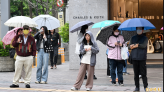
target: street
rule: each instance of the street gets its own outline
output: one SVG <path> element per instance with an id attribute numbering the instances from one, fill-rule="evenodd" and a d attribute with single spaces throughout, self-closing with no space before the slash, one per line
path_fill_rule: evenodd
<path id="1" fill-rule="evenodd" d="M 31 84 L 31 88 L 29 89 L 25 88 L 25 85 L 22 83 L 19 84 L 19 88 L 14 88 L 14 89 L 9 87 L 12 83 L 13 75 L 14 77 L 14 72 L 0 72 L 1 77 L 0 75 L 1 80 L 0 81 L 0 92 L 43 92 L 68 92 L 72 91 L 70 90 L 74 83 L 75 83 L 78 72 L 78 70 L 69 70 L 69 63 L 67 60 L 66 62 L 62 64 L 57 66 L 57 69 L 50 69 L 50 66 L 48 67 L 49 69 L 48 84 L 35 84 L 36 78 L 36 68 L 33 68 L 32 73 Z M 113 86 L 110 82 L 110 78 L 106 76 L 106 70 L 95 70 L 95 74 L 98 79 L 96 80 L 94 80 L 94 85 L 92 91 L 97 92 L 104 92 L 102 91 L 109 92 L 131 92 L 133 91 L 135 87 L 134 84 L 134 75 L 133 70 L 132 68 L 128 68 L 127 72 L 131 74 L 129 75 L 124 75 L 124 86 L 119 86 L 117 82 L 117 86 Z M 163 89 L 163 68 L 149 68 L 147 69 L 148 81 L 148 87 L 151 88 L 161 88 L 162 91 Z M 85 90 L 85 86 L 86 80 L 85 80 L 79 92 L 84 92 Z M 140 91 L 143 92 L 144 92 L 144 89 L 142 84 L 142 80 L 140 78 Z"/>

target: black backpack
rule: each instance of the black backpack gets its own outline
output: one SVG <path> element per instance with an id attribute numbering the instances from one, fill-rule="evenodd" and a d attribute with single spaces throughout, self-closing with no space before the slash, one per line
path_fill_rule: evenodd
<path id="1" fill-rule="evenodd" d="M 162 47 L 160 41 L 159 43 L 159 39 L 158 39 L 153 43 L 154 49 L 154 53 L 161 53 L 162 51 Z"/>

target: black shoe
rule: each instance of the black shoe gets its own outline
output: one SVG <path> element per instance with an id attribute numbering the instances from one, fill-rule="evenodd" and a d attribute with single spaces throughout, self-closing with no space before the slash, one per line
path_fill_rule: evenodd
<path id="1" fill-rule="evenodd" d="M 28 84 L 26 84 L 26 88 L 30 88 L 30 85 Z"/>
<path id="2" fill-rule="evenodd" d="M 138 88 L 134 88 L 136 89 L 132 92 L 140 92 L 140 89 Z"/>
<path id="3" fill-rule="evenodd" d="M 120 86 L 124 86 L 123 82 L 120 82 L 119 84 Z"/>
<path id="4" fill-rule="evenodd" d="M 9 88 L 18 88 L 20 86 L 18 85 L 13 84 L 9 86 L 11 87 Z"/>
<path id="5" fill-rule="evenodd" d="M 115 86 L 117 86 L 117 84 L 115 83 L 111 83 Z"/>
<path id="6" fill-rule="evenodd" d="M 146 90 L 147 88 L 148 87 L 144 88 L 144 91 L 147 92 Z"/>
<path id="7" fill-rule="evenodd" d="M 85 75 L 84 79 L 87 79 L 87 75 Z"/>
<path id="8" fill-rule="evenodd" d="M 97 78 L 94 74 L 93 79 L 97 79 Z"/>

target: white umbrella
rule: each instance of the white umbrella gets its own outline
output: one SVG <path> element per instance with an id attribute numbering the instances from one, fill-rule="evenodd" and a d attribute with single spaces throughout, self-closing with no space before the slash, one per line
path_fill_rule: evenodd
<path id="1" fill-rule="evenodd" d="M 71 33 L 75 32 L 79 30 L 80 30 L 83 25 L 88 25 L 89 26 L 95 23 L 92 22 L 87 20 L 85 21 L 83 21 L 79 22 L 73 26 L 70 30 Z"/>
<path id="2" fill-rule="evenodd" d="M 56 18 L 52 16 L 48 15 L 40 15 L 38 16 L 33 18 L 33 19 L 38 25 L 39 26 L 35 28 L 39 29 L 43 26 L 45 26 L 49 29 L 47 30 L 50 30 L 60 27 L 60 21 Z"/>
<path id="3" fill-rule="evenodd" d="M 17 17 L 13 17 L 8 20 L 3 24 L 10 27 L 23 27 L 24 25 L 28 25 L 30 27 L 37 27 L 37 25 L 31 18 L 24 16 L 15 16 Z"/>

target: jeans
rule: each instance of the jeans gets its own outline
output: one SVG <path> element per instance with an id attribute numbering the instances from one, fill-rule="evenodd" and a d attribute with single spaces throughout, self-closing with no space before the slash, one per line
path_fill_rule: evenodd
<path id="1" fill-rule="evenodd" d="M 127 60 L 125 60 L 126 67 L 123 67 L 123 73 L 127 73 Z"/>
<path id="2" fill-rule="evenodd" d="M 36 77 L 37 81 L 41 82 L 42 81 L 47 82 L 48 74 L 48 67 L 49 57 L 49 53 L 45 53 L 44 50 L 45 49 L 41 49 L 38 51 L 37 58 L 37 70 Z M 43 73 L 42 70 L 42 66 L 43 68 Z"/>
<path id="3" fill-rule="evenodd" d="M 123 64 L 119 62 L 116 60 L 110 59 L 111 67 L 111 71 L 112 83 L 116 83 L 116 74 L 118 75 L 118 83 L 123 83 L 123 71 L 122 73 L 123 69 Z M 116 67 L 117 69 L 117 73 L 114 72 L 116 72 Z"/>
<path id="4" fill-rule="evenodd" d="M 109 65 L 110 75 L 111 77 L 111 63 L 109 58 Z M 115 74 L 116 74 L 116 78 L 118 78 L 117 73 L 117 69 L 116 67 Z"/>
<path id="5" fill-rule="evenodd" d="M 52 67 L 57 64 L 58 56 L 58 46 L 55 46 L 53 50 L 53 51 L 50 52 L 50 59 L 51 65 Z"/>

